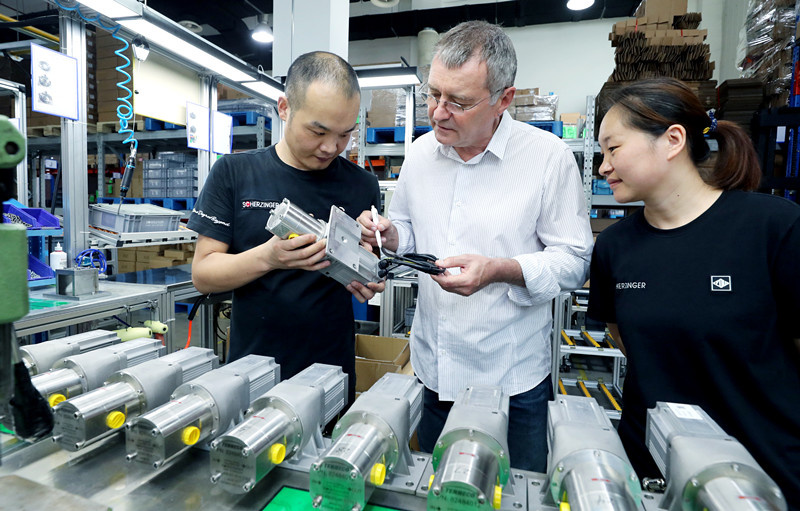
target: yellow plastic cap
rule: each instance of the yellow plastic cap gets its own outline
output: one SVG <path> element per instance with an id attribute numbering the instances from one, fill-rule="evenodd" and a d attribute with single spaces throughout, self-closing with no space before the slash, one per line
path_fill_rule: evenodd
<path id="1" fill-rule="evenodd" d="M 570 511 L 571 508 L 569 503 L 566 501 L 562 501 L 559 506 L 559 511 Z"/>
<path id="2" fill-rule="evenodd" d="M 200 428 L 193 426 L 189 426 L 184 428 L 181 434 L 181 438 L 182 442 L 186 445 L 194 445 L 199 440 L 200 434 Z"/>
<path id="3" fill-rule="evenodd" d="M 66 397 L 62 394 L 53 394 L 48 397 L 48 402 L 51 407 L 51 408 L 56 406 L 58 404 L 66 400 Z"/>
<path id="4" fill-rule="evenodd" d="M 430 478 L 429 479 L 429 483 L 428 485 L 429 491 L 433 486 L 435 474 L 431 474 Z"/>
<path id="5" fill-rule="evenodd" d="M 496 485 L 494 489 L 494 493 L 492 503 L 492 507 L 495 509 L 500 509 L 502 500 L 502 488 L 498 485 Z"/>
<path id="6" fill-rule="evenodd" d="M 299 235 L 295 233 L 292 233 L 286 238 L 289 239 L 289 240 L 294 238 L 299 237 Z"/>
<path id="7" fill-rule="evenodd" d="M 370 482 L 376 486 L 380 486 L 384 483 L 386 475 L 386 468 L 384 464 L 380 463 L 376 463 L 370 471 Z"/>
<path id="8" fill-rule="evenodd" d="M 106 420 L 106 425 L 112 429 L 116 429 L 120 427 L 124 424 L 126 419 L 126 415 L 122 412 L 118 411 L 112 411 L 107 415 Z"/>
<path id="9" fill-rule="evenodd" d="M 280 443 L 277 443 L 272 445 L 269 449 L 268 454 L 268 458 L 270 462 L 276 465 L 280 464 L 285 458 L 286 448 L 284 444 Z"/>

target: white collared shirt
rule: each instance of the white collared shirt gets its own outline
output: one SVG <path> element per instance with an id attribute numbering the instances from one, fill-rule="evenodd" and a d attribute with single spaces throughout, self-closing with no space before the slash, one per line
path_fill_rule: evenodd
<path id="1" fill-rule="evenodd" d="M 442 400 L 454 401 L 458 392 L 470 384 L 500 385 L 509 396 L 531 390 L 549 375 L 551 360 L 550 334 L 552 326 L 551 300 L 563 290 L 581 287 L 587 279 L 592 246 L 592 236 L 577 163 L 569 147 L 554 135 L 514 120 L 505 112 L 486 150 L 464 163 L 453 147 L 440 144 L 432 131 L 415 140 L 407 154 L 388 214 L 399 232 L 399 253 L 414 252 L 432 254 L 440 259 L 465 254 L 478 254 L 495 258 L 513 258 L 521 265 L 526 287 L 502 283 L 490 284 L 468 298 L 444 291 L 428 275 L 420 274 L 418 301 L 411 334 L 411 358 L 415 372 L 427 387 L 439 393 Z"/>

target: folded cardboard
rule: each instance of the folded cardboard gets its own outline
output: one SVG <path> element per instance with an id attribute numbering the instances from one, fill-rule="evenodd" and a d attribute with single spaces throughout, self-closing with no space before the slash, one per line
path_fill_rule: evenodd
<path id="1" fill-rule="evenodd" d="M 355 348 L 356 392 L 362 392 L 367 390 L 387 372 L 399 372 L 409 362 L 410 352 L 407 339 L 357 334 Z"/>

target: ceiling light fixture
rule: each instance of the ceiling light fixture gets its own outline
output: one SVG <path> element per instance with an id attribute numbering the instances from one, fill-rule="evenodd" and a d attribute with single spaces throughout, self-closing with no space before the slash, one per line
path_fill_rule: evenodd
<path id="1" fill-rule="evenodd" d="M 582 10 L 586 9 L 590 7 L 594 4 L 594 0 L 568 0 L 566 5 L 568 9 L 575 10 Z"/>
<path id="2" fill-rule="evenodd" d="M 135 58 L 140 61 L 145 61 L 149 55 L 150 51 L 150 47 L 145 38 L 138 34 L 133 40 L 131 44 Z"/>
<path id="3" fill-rule="evenodd" d="M 401 87 L 421 84 L 421 80 L 417 74 L 417 67 L 388 67 L 386 68 L 362 69 L 356 71 L 358 78 L 359 84 L 362 89 L 388 87 Z"/>
<path id="4" fill-rule="evenodd" d="M 274 41 L 274 36 L 271 29 L 269 25 L 264 18 L 263 15 L 258 15 L 258 22 L 251 34 L 251 37 L 256 41 L 263 44 L 267 44 Z"/>

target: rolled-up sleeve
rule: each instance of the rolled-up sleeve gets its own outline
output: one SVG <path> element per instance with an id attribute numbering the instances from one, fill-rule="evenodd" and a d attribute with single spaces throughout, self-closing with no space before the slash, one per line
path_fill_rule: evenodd
<path id="1" fill-rule="evenodd" d="M 553 159 L 548 169 L 550 174 L 542 198 L 542 210 L 536 226 L 536 235 L 544 247 L 542 251 L 512 257 L 521 265 L 525 286 L 510 286 L 509 298 L 517 304 L 527 306 L 545 303 L 564 291 L 579 288 L 586 282 L 590 264 L 593 239 L 578 167 L 571 152 L 565 151 Z"/>

